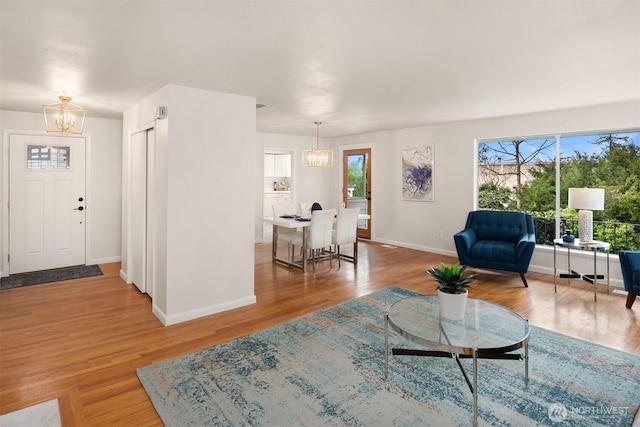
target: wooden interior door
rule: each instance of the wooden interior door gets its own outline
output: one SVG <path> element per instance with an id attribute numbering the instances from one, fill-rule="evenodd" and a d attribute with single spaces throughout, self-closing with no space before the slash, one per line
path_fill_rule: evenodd
<path id="1" fill-rule="evenodd" d="M 356 207 L 360 208 L 360 213 L 369 215 L 370 219 L 359 221 L 358 232 L 358 238 L 371 239 L 371 196 L 372 192 L 371 179 L 371 148 L 362 148 L 364 149 L 345 150 L 343 153 L 343 200 L 345 207 L 349 208 Z"/>

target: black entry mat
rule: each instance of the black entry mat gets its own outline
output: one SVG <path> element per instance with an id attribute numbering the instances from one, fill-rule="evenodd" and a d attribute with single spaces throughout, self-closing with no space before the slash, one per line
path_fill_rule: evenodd
<path id="1" fill-rule="evenodd" d="M 52 282 L 81 278 L 102 275 L 103 273 L 98 265 L 89 265 L 87 266 L 80 266 L 40 271 L 27 273 L 16 274 L 0 278 L 0 288 L 1 290 Z"/>

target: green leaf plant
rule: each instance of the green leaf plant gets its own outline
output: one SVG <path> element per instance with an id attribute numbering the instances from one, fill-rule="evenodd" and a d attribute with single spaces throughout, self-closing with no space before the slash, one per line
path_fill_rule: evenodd
<path id="1" fill-rule="evenodd" d="M 478 275 L 467 273 L 467 266 L 461 266 L 458 262 L 449 266 L 441 262 L 441 269 L 431 267 L 427 272 L 434 280 L 437 284 L 437 289 L 444 293 L 455 294 L 460 294 L 465 292 L 469 288 L 472 283 L 479 282 L 473 278 Z"/>

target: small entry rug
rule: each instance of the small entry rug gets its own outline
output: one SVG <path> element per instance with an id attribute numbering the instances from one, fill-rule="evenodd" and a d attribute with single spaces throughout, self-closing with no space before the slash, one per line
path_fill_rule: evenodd
<path id="1" fill-rule="evenodd" d="M 74 279 L 102 275 L 103 273 L 98 265 L 88 265 L 86 266 L 80 266 L 63 268 L 26 273 L 16 274 L 0 278 L 0 290 L 9 289 L 45 283 Z"/>
<path id="2" fill-rule="evenodd" d="M 166 426 L 426 426 L 463 426 L 472 424 L 472 395 L 455 361 L 447 358 L 390 356 L 388 381 L 384 381 L 384 314 L 392 303 L 416 293 L 399 288 L 392 287 L 241 338 L 174 359 L 138 369 L 137 374 L 159 415 Z M 480 359 L 478 363 L 479 426 L 630 426 L 640 401 L 640 357 L 532 327 L 529 349 L 529 386 L 524 385 L 524 361 Z M 394 333 L 390 333 L 390 346 L 418 347 Z M 471 374 L 473 361 L 464 358 L 465 367 Z"/>

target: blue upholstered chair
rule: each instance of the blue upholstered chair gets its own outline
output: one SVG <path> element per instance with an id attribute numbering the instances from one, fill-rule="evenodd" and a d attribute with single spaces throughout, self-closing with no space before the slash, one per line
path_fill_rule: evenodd
<path id="1" fill-rule="evenodd" d="M 473 267 L 515 272 L 519 273 L 525 287 L 528 287 L 525 275 L 528 269 L 535 246 L 535 235 L 532 215 L 520 212 L 479 210 L 469 212 L 465 229 L 455 234 L 454 239 L 459 259 L 462 264 Z"/>
<path id="2" fill-rule="evenodd" d="M 626 303 L 626 308 L 631 308 L 637 295 L 640 295 L 640 251 L 620 251 L 618 254 L 619 256 L 625 290 L 628 291 L 628 295 Z"/>

